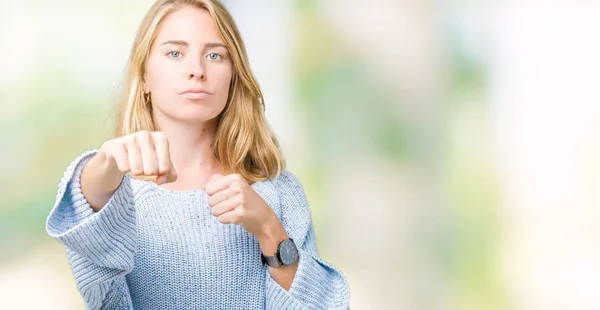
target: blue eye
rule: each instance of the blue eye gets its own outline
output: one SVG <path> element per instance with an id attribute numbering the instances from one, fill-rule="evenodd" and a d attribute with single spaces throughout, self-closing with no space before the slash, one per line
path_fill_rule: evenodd
<path id="1" fill-rule="evenodd" d="M 172 51 L 167 54 L 172 58 L 177 59 L 181 57 L 181 53 L 178 51 Z"/>
<path id="2" fill-rule="evenodd" d="M 220 54 L 216 53 L 210 53 L 206 56 L 211 60 L 219 60 L 223 57 Z"/>

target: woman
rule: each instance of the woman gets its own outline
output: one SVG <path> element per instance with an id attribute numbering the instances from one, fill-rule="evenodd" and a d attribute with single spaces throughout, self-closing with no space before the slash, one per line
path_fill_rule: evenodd
<path id="1" fill-rule="evenodd" d="M 183 1 L 160 0 L 150 9 L 139 28 L 130 56 L 116 137 L 104 143 L 99 149 L 86 152 L 72 162 L 60 183 L 56 202 L 45 224 L 48 234 L 63 243 L 80 292 L 88 309 L 347 309 L 349 302 L 348 282 L 339 271 L 319 258 L 309 209 L 301 183 L 286 169 L 280 150 L 265 121 L 262 94 L 249 68 L 245 49 L 238 30 L 230 15 L 219 2 L 212 0 Z"/>

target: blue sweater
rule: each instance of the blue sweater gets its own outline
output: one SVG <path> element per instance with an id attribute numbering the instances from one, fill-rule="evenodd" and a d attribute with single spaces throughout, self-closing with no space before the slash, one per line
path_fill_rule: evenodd
<path id="1" fill-rule="evenodd" d="M 83 168 L 98 150 L 91 150 L 76 158 L 68 167 L 59 185 L 55 204 L 47 219 L 46 228 L 48 234 L 63 244 L 80 293 L 89 309 L 349 309 L 349 291 L 348 282 L 341 272 L 318 257 L 310 212 L 302 185 L 296 177 L 285 169 L 278 178 L 254 183 L 252 187 L 268 204 L 280 219 L 287 233 L 297 244 L 300 258 L 298 268 L 290 290 L 286 292 L 270 275 L 266 267 L 261 264 L 259 243 L 254 235 L 248 233 L 239 225 L 219 223 L 208 205 L 206 192 L 202 190 L 174 191 L 165 189 L 150 181 L 140 181 L 126 174 L 119 187 L 104 207 L 98 212 L 93 212 L 81 191 L 80 178 Z"/>

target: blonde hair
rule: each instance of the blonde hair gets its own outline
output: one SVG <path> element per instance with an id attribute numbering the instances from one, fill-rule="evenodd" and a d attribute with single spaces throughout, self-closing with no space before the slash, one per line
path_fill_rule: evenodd
<path id="1" fill-rule="evenodd" d="M 223 111 L 218 117 L 218 126 L 213 145 L 215 157 L 227 174 L 238 173 L 250 182 L 262 181 L 279 175 L 285 167 L 285 162 L 277 140 L 267 123 L 264 114 L 264 98 L 257 82 L 251 72 L 244 44 L 238 29 L 231 15 L 219 1 L 213 0 L 159 0 L 150 9 L 142 20 L 133 45 L 125 74 L 122 97 L 119 103 L 115 137 L 131 134 L 141 130 L 153 131 L 157 130 L 152 116 L 152 108 L 150 102 L 144 97 L 143 84 L 146 63 L 160 23 L 169 14 L 183 5 L 190 5 L 209 12 L 231 56 L 233 73 L 227 102 Z"/>

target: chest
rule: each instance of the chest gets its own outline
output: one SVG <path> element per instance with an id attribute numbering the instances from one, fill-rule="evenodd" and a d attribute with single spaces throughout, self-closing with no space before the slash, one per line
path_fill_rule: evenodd
<path id="1" fill-rule="evenodd" d="M 137 249 L 136 247 L 134 274 L 139 273 L 176 282 L 193 277 L 197 283 L 208 285 L 213 282 L 215 277 L 220 277 L 234 285 L 235 279 L 246 278 L 253 274 L 260 274 L 266 269 L 261 263 L 260 246 L 255 236 L 245 231 L 240 225 L 220 223 L 217 217 L 213 216 L 208 201 L 208 197 L 205 191 L 190 191 L 188 192 L 154 192 L 136 197 Z M 281 212 L 276 191 L 270 184 L 256 183 L 252 186 L 281 219 Z"/>

